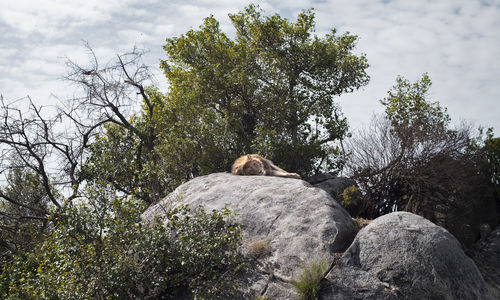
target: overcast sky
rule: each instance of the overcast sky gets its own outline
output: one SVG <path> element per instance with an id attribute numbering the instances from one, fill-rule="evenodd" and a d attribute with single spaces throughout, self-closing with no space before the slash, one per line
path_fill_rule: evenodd
<path id="1" fill-rule="evenodd" d="M 494 126 L 498 137 L 500 129 L 500 0 L 301 0 L 257 1 L 207 0 L 192 1 L 144 0 L 0 0 L 0 92 L 6 100 L 14 100 L 28 95 L 39 104 L 55 104 L 54 95 L 61 98 L 69 96 L 72 87 L 60 79 L 65 73 L 64 56 L 83 63 L 87 60 L 82 41 L 87 41 L 104 61 L 135 46 L 149 49 L 145 62 L 154 67 L 159 85 L 165 89 L 166 83 L 159 70 L 159 61 L 165 57 L 162 47 L 166 38 L 176 36 L 200 25 L 204 17 L 214 15 L 226 33 L 234 33 L 227 14 L 236 13 L 252 2 L 260 5 L 266 14 L 279 14 L 293 21 L 302 9 L 314 8 L 316 15 L 316 34 L 321 35 L 336 27 L 339 33 L 347 31 L 360 37 L 356 52 L 367 54 L 371 82 L 361 90 L 338 98 L 353 130 L 368 122 L 374 112 L 381 112 L 382 108 L 378 101 L 383 98 L 394 83 L 398 74 L 414 82 L 426 71 L 433 82 L 429 100 L 437 100 L 448 109 L 453 121 L 467 120 L 486 127 Z"/>

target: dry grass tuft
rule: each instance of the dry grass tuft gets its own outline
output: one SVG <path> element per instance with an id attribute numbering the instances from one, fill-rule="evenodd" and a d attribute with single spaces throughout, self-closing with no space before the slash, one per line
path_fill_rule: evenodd
<path id="1" fill-rule="evenodd" d="M 248 253 L 250 257 L 257 258 L 265 255 L 269 253 L 270 251 L 270 245 L 269 241 L 265 240 L 253 240 L 247 243 L 247 247 Z"/>

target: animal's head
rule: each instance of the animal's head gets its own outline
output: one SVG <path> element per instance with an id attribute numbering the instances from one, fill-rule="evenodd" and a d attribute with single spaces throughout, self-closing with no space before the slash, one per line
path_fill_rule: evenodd
<path id="1" fill-rule="evenodd" d="M 243 166 L 243 174 L 248 175 L 265 175 L 265 171 L 263 163 L 259 160 L 252 159 L 252 160 L 247 161 Z"/>
<path id="2" fill-rule="evenodd" d="M 243 175 L 243 165 L 233 165 L 231 172 L 236 175 Z"/>

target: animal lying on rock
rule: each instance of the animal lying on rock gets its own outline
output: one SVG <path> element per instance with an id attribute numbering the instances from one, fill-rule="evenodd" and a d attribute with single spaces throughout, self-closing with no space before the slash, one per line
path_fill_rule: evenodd
<path id="1" fill-rule="evenodd" d="M 282 169 L 275 165 L 272 161 L 261 156 L 257 154 L 248 154 L 240 157 L 236 159 L 231 169 L 231 173 L 235 175 L 259 175 L 274 176 L 292 178 L 300 179 L 301 177 L 296 173 L 290 173 Z"/>

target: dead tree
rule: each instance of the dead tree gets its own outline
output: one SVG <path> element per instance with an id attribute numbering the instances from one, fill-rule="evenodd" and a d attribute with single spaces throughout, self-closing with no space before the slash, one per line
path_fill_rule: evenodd
<path id="1" fill-rule="evenodd" d="M 139 162 L 149 152 L 153 151 L 157 137 L 154 128 L 137 128 L 130 121 L 130 117 L 142 103 L 149 117 L 153 116 L 154 105 L 147 94 L 146 87 L 154 82 L 148 68 L 143 64 L 141 58 L 144 53 L 135 48 L 130 52 L 120 55 L 110 62 L 101 66 L 94 51 L 86 44 L 90 59 L 89 65 L 82 66 L 69 59 L 66 61 L 69 71 L 65 79 L 77 85 L 83 91 L 83 95 L 62 101 L 56 106 L 38 106 L 29 96 L 15 101 L 6 101 L 2 96 L 0 103 L 0 172 L 3 176 L 4 187 L 0 188 L 0 224 L 2 231 L 0 238 L 0 247 L 13 253 L 19 245 L 20 225 L 24 220 L 34 220 L 45 224 L 50 213 L 82 196 L 82 188 L 88 178 L 82 176 L 81 168 L 88 155 L 90 146 L 98 134 L 103 133 L 105 124 L 114 124 L 123 128 L 138 138 L 140 142 L 136 153 Z M 15 172 L 31 174 L 38 187 L 41 205 L 35 205 L 12 191 L 12 184 L 7 177 Z M 143 199 L 150 203 L 161 194 L 159 185 L 153 180 L 150 186 L 150 199 Z"/>

